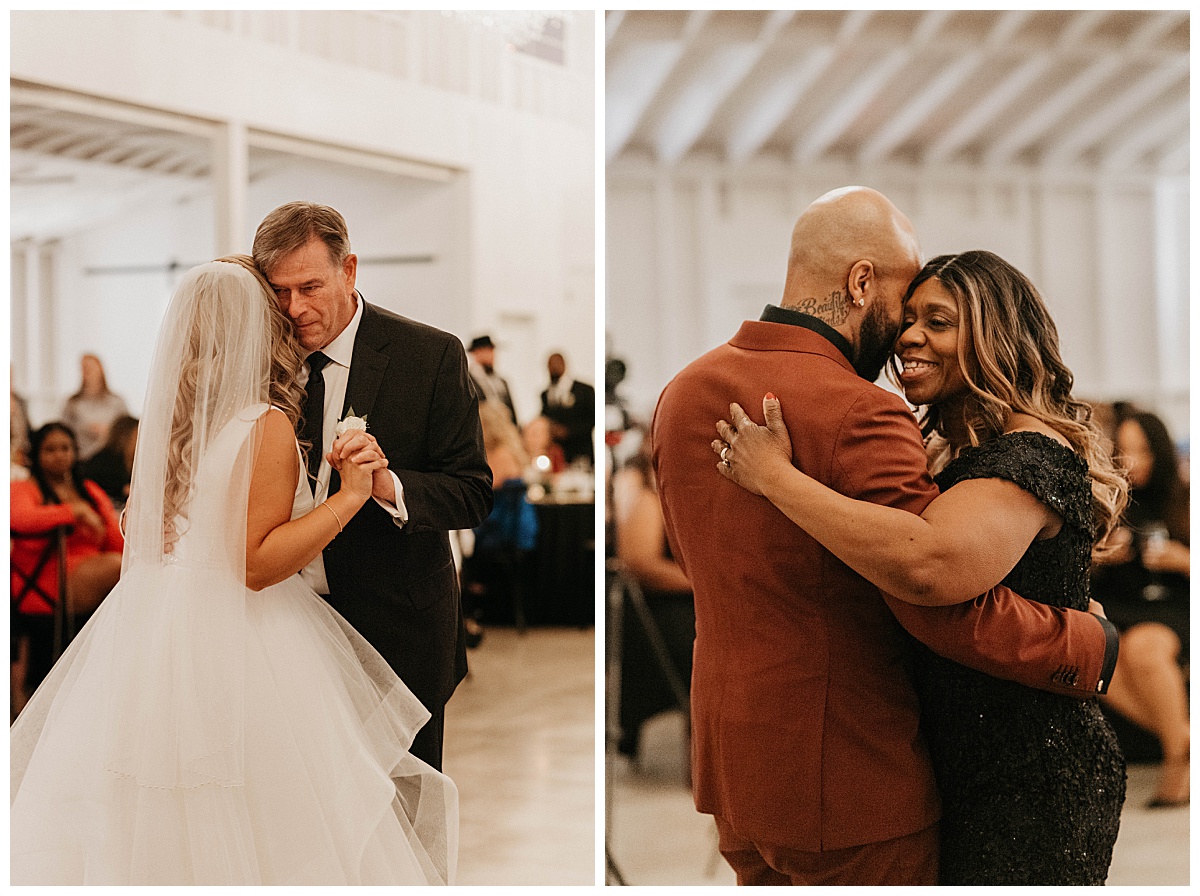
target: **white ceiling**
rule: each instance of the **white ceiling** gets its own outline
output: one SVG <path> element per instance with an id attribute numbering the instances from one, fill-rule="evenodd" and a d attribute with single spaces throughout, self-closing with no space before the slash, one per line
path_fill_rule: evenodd
<path id="1" fill-rule="evenodd" d="M 828 160 L 916 165 L 1029 166 L 1071 170 L 1187 173 L 1189 160 L 1189 11 L 773 11 L 607 11 L 605 148 L 608 161 L 641 158 L 668 165 L 697 154 L 739 164 L 764 155 L 802 165 Z"/>
<path id="2" fill-rule="evenodd" d="M 738 163 L 765 155 L 805 165 L 827 159 L 912 164 L 1035 165 L 1071 169 L 1187 173 L 1189 165 L 1189 14 L 1185 11 L 1022 11 L 991 12 L 889 11 L 656 11 L 606 12 L 606 159 L 639 158 L 671 163 L 699 153 Z M 211 136 L 156 125 L 152 116 L 100 114 L 33 86 L 12 83 L 10 111 L 11 239 L 46 239 L 75 232 L 142 202 L 187 196 L 211 189 Z M 252 147 L 250 178 L 282 163 L 282 155 Z"/>

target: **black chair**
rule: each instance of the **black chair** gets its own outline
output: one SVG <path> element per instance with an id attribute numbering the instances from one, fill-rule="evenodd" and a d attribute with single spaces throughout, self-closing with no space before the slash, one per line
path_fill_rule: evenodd
<path id="1" fill-rule="evenodd" d="M 651 607 L 641 586 L 616 557 L 607 560 L 608 571 L 609 603 L 613 617 L 609 621 L 609 649 L 615 659 L 619 682 L 624 678 L 624 667 L 633 660 L 635 665 L 647 664 L 661 675 L 660 683 L 666 686 L 664 698 L 654 702 L 661 708 L 676 708 L 684 715 L 685 731 L 690 730 L 690 682 L 686 681 L 664 631 Z M 620 706 L 616 719 L 619 732 L 618 749 L 632 756 L 636 753 L 637 732 L 629 729 L 621 699 L 624 689 L 618 684 L 614 693 Z M 636 658 L 628 653 L 632 642 L 641 645 Z M 684 749 L 684 764 L 686 769 L 689 749 L 685 738 Z M 640 651 L 646 647 L 650 656 L 640 657 Z M 631 624 L 637 628 L 628 629 Z"/>
<path id="2" fill-rule="evenodd" d="M 17 589 L 10 596 L 10 655 L 15 663 L 20 638 L 27 634 L 30 639 L 30 659 L 35 656 L 33 640 L 45 638 L 45 629 L 39 616 L 21 613 L 21 607 L 27 598 L 35 595 L 53 607 L 48 656 L 42 659 L 46 644 L 37 644 L 38 668 L 35 672 L 38 682 L 64 652 L 76 633 L 76 618 L 72 607 L 65 573 L 66 565 L 66 540 L 72 526 L 59 526 L 47 533 L 34 534 L 9 532 L 13 541 L 45 541 L 31 570 L 23 569 L 10 561 L 10 566 Z M 57 586 L 54 594 L 48 594 L 39 580 L 50 563 L 54 564 Z"/>

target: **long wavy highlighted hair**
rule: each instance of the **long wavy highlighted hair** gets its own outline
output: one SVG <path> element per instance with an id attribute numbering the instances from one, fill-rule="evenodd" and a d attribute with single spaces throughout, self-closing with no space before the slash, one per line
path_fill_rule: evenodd
<path id="1" fill-rule="evenodd" d="M 1089 468 L 1097 543 L 1102 541 L 1117 524 L 1128 500 L 1128 481 L 1113 463 L 1108 443 L 1093 420 L 1091 406 L 1072 397 L 1073 375 L 1062 360 L 1057 329 L 1039 293 L 1027 276 L 994 253 L 974 249 L 963 254 L 938 256 L 927 263 L 909 285 L 905 301 L 925 282 L 935 278 L 956 301 L 959 317 L 958 360 L 970 393 L 964 408 L 964 420 L 971 445 L 977 445 L 1003 433 L 1010 415 L 1015 412 L 1031 415 L 1063 435 Z M 945 426 L 940 406 L 927 407 L 921 421 L 922 431 L 933 448 Z M 939 456 L 934 451 L 933 466 L 942 466 L 949 458 L 949 446 L 943 446 Z"/>
<path id="2" fill-rule="evenodd" d="M 216 391 L 230 392 L 229 377 L 257 377 L 254 370 L 226 369 L 231 361 L 222 350 L 235 334 L 220 338 L 220 327 L 235 325 L 232 320 L 212 319 L 216 303 L 210 298 L 221 282 L 213 274 L 188 287 L 200 291 L 200 298 L 183 324 L 185 332 L 180 343 L 178 391 L 174 399 L 163 498 L 164 538 L 172 545 L 179 535 L 175 521 L 186 513 L 194 484 L 195 468 L 204 444 L 238 407 L 220 409 Z M 230 255 L 215 261 L 239 266 L 252 275 L 260 289 L 242 289 L 241 301 L 261 302 L 261 308 L 246 308 L 246 312 L 266 319 L 253 330 L 265 336 L 263 372 L 266 380 L 259 393 L 272 405 L 281 409 L 294 426 L 300 417 L 304 391 L 295 378 L 303 362 L 302 350 L 289 321 L 277 304 L 269 284 L 248 255 Z M 211 405 L 215 415 L 197 418 L 197 408 Z M 245 395 L 255 394 L 252 383 Z"/>

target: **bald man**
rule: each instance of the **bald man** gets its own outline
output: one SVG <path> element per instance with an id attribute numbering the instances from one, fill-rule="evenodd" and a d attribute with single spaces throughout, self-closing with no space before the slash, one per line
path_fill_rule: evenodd
<path id="1" fill-rule="evenodd" d="M 693 793 L 698 810 L 715 816 L 722 852 L 743 884 L 927 885 L 937 883 L 939 802 L 910 675 L 910 633 L 944 656 L 997 677 L 1082 698 L 1094 696 L 1111 674 L 1110 632 L 1097 617 L 1027 602 L 1003 588 L 961 606 L 935 608 L 915 607 L 888 597 L 844 565 L 765 501 L 719 476 L 710 450 L 716 420 L 727 417 L 731 400 L 757 409 L 768 391 L 780 397 L 798 468 L 846 495 L 919 512 L 936 496 L 915 418 L 899 397 L 874 385 L 900 328 L 903 296 L 922 261 L 913 225 L 884 195 L 864 187 L 845 187 L 822 196 L 804 211 L 795 225 L 781 304 L 767 306 L 759 321 L 746 321 L 730 341 L 689 364 L 662 392 L 652 425 L 655 470 L 670 546 L 695 589 L 696 629 L 692 686 Z"/>

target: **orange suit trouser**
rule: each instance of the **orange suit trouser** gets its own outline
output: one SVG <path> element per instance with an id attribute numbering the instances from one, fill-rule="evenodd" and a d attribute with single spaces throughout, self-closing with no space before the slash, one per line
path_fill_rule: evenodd
<path id="1" fill-rule="evenodd" d="M 835 850 L 808 852 L 789 847 L 755 842 L 738 834 L 724 818 L 716 817 L 720 852 L 736 872 L 738 885 L 894 885 L 917 886 L 937 885 L 938 875 L 939 841 L 937 823 L 919 832 L 888 841 Z"/>

